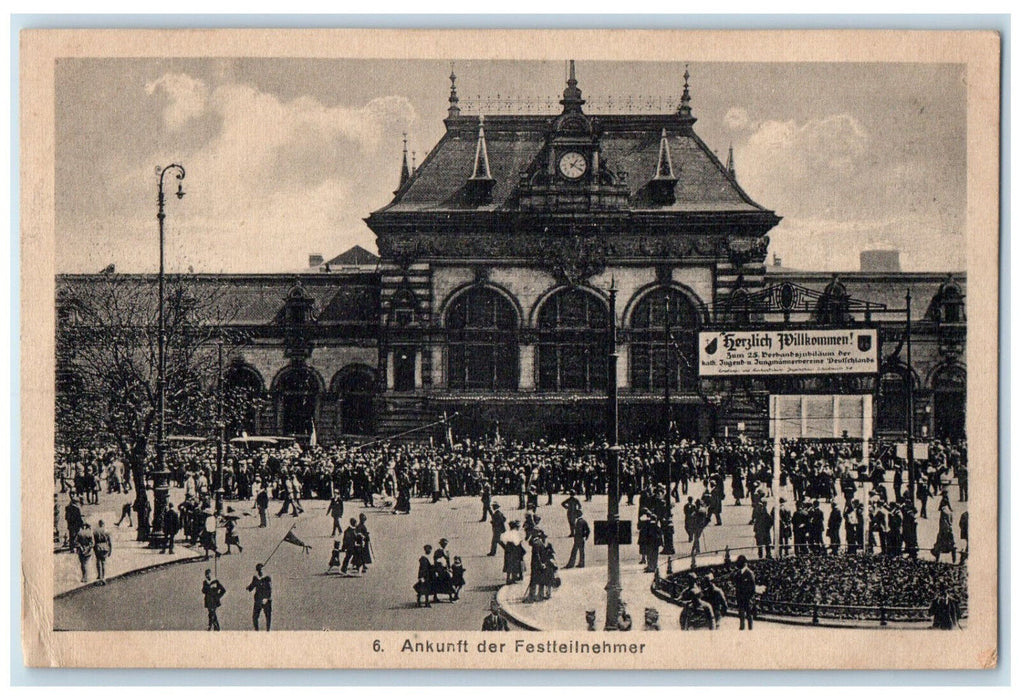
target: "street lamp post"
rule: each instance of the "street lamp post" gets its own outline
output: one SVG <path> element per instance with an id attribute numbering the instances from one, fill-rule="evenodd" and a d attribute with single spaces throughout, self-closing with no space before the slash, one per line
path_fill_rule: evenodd
<path id="1" fill-rule="evenodd" d="M 916 493 L 916 475 L 914 457 L 914 394 L 913 383 L 911 305 L 911 292 L 909 287 L 906 293 L 906 336 L 907 374 L 906 379 L 908 386 L 907 414 L 907 454 L 909 501 L 913 506 Z"/>
<path id="2" fill-rule="evenodd" d="M 665 518 L 662 527 L 663 542 L 662 553 L 667 556 L 675 554 L 673 542 L 674 532 L 672 517 L 671 485 L 672 469 L 671 422 L 672 424 L 671 395 L 672 366 L 671 361 L 672 340 L 671 333 L 671 298 L 669 288 L 665 296 L 664 377 L 664 407 L 665 451 L 664 480 L 666 488 Z"/>
<path id="3" fill-rule="evenodd" d="M 616 299 L 617 290 L 612 280 L 609 292 L 609 316 L 610 320 L 607 371 L 607 418 L 606 431 L 607 453 L 607 522 L 609 535 L 607 561 L 606 608 L 605 630 L 616 630 L 619 617 L 621 586 L 620 574 L 619 513 L 620 486 L 619 475 L 620 447 L 618 443 L 619 423 L 617 375 L 618 351 L 617 346 Z"/>
<path id="4" fill-rule="evenodd" d="M 185 176 L 184 167 L 178 164 L 171 164 L 159 170 L 158 193 L 159 259 L 158 288 L 158 356 L 157 381 L 157 405 L 158 415 L 156 448 L 157 458 L 157 469 L 153 476 L 153 488 L 154 502 L 152 512 L 153 523 L 150 532 L 150 546 L 158 546 L 162 544 L 163 537 L 162 526 L 162 516 L 168 502 L 169 492 L 169 473 L 166 467 L 166 345 L 167 341 L 164 309 L 165 299 L 165 238 L 164 234 L 165 208 L 164 179 L 168 173 L 173 172 L 178 181 L 177 198 L 181 199 L 185 195 L 181 182 Z"/>

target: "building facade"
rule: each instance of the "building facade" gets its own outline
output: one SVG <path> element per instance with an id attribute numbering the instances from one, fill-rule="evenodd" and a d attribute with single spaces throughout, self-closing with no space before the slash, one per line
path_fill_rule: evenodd
<path id="1" fill-rule="evenodd" d="M 442 435 L 444 417 L 458 435 L 531 439 L 590 438 L 604 434 L 609 328 L 616 323 L 619 344 L 617 368 L 622 440 L 660 437 L 668 426 L 681 438 L 766 434 L 770 393 L 869 393 L 875 397 L 875 431 L 894 436 L 907 432 L 908 382 L 914 386 L 915 431 L 918 436 L 963 436 L 966 381 L 964 275 L 868 271 L 839 274 L 794 271 L 766 263 L 770 231 L 781 218 L 749 197 L 739 185 L 732 156 L 724 164 L 696 134 L 687 74 L 680 104 L 669 114 L 588 114 L 572 63 L 558 116 L 463 115 L 452 74 L 445 134 L 414 172 L 404 162 L 394 200 L 365 219 L 377 239 L 379 257 L 375 272 L 366 272 L 364 254 L 347 273 L 320 263 L 302 275 L 203 276 L 202 284 L 225 285 L 242 303 L 252 342 L 231 358 L 227 380 L 265 395 L 266 406 L 247 427 L 256 433 L 308 435 L 314 423 L 321 442 L 345 435 L 404 435 L 424 439 Z M 697 333 L 703 329 L 773 327 L 876 327 L 879 333 L 881 365 L 879 375 L 763 377 L 711 380 L 697 377 Z M 911 367 L 906 361 L 907 290 L 911 293 Z M 57 282 L 87 286 L 87 276 Z"/>

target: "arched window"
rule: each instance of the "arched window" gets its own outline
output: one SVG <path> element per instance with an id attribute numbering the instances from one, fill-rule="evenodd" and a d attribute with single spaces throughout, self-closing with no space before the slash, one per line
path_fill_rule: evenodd
<path id="1" fill-rule="evenodd" d="M 319 380 L 311 369 L 303 365 L 294 365 L 288 369 L 278 378 L 274 395 L 279 430 L 284 434 L 310 434 L 312 427 L 312 422 L 315 416 L 320 387 Z"/>
<path id="2" fill-rule="evenodd" d="M 966 397 L 966 373 L 963 367 L 953 365 L 948 365 L 938 370 L 932 378 L 934 437 L 941 439 L 959 439 L 965 437 Z"/>
<path id="3" fill-rule="evenodd" d="M 347 434 L 360 435 L 373 434 L 375 427 L 373 399 L 375 395 L 376 386 L 375 375 L 371 369 L 365 366 L 348 366 L 337 373 L 332 382 L 332 391 L 337 397 L 339 404 L 340 432 Z"/>
<path id="4" fill-rule="evenodd" d="M 223 395 L 225 428 L 227 435 L 235 436 L 244 433 L 254 435 L 260 433 L 260 423 L 261 411 L 264 405 L 264 384 L 262 378 L 256 370 L 248 365 L 240 363 L 231 366 L 224 374 Z"/>
<path id="5" fill-rule="evenodd" d="M 537 349 L 538 389 L 544 391 L 600 391 L 606 388 L 607 368 L 608 312 L 602 301 L 590 293 L 576 288 L 559 291 L 545 301 L 538 314 L 539 342 Z"/>
<path id="6" fill-rule="evenodd" d="M 897 366 L 886 368 L 880 378 L 878 403 L 876 411 L 876 427 L 878 432 L 906 433 L 907 429 L 910 373 L 906 367 Z"/>
<path id="7" fill-rule="evenodd" d="M 495 290 L 484 287 L 476 287 L 457 297 L 451 304 L 446 314 L 448 387 L 455 390 L 516 390 L 518 386 L 518 366 L 517 315 L 512 304 Z"/>
<path id="8" fill-rule="evenodd" d="M 642 298 L 636 306 L 631 316 L 632 340 L 630 352 L 630 369 L 632 388 L 641 391 L 649 391 L 664 388 L 668 376 L 671 388 L 682 389 L 691 387 L 697 375 L 697 331 L 700 325 L 699 313 L 693 303 L 682 293 L 677 290 L 663 287 L 652 291 Z M 670 338 L 669 343 L 666 336 L 666 323 L 668 308 Z"/>
<path id="9" fill-rule="evenodd" d="M 850 306 L 850 298 L 844 285 L 838 278 L 834 277 L 819 299 L 816 310 L 816 319 L 819 324 L 838 325 L 848 323 L 851 319 L 849 310 Z"/>
<path id="10" fill-rule="evenodd" d="M 737 289 L 730 294 L 727 304 L 727 310 L 729 314 L 729 321 L 739 325 L 745 325 L 750 322 L 751 314 L 751 304 L 749 296 L 746 290 L 742 289 Z"/>

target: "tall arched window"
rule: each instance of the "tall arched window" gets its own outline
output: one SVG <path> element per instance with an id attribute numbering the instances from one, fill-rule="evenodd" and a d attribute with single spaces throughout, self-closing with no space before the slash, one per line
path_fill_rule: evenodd
<path id="1" fill-rule="evenodd" d="M 331 390 L 337 397 L 339 404 L 340 432 L 347 434 L 364 435 L 373 433 L 375 428 L 373 399 L 375 395 L 376 383 L 374 372 L 367 366 L 356 365 L 346 367 L 338 372 L 331 384 Z"/>
<path id="2" fill-rule="evenodd" d="M 251 435 L 258 434 L 260 430 L 260 418 L 261 410 L 264 405 L 264 384 L 262 378 L 255 369 L 248 365 L 239 363 L 232 366 L 224 373 L 223 393 L 225 428 L 227 435 L 239 435 L 243 432 Z"/>
<path id="3" fill-rule="evenodd" d="M 668 376 L 672 388 L 680 389 L 690 387 L 697 376 L 697 331 L 700 325 L 699 313 L 693 303 L 682 293 L 675 289 L 663 287 L 652 291 L 643 297 L 636 306 L 631 316 L 632 341 L 630 351 L 630 369 L 632 388 L 641 391 L 649 391 L 664 388 Z M 669 343 L 666 336 L 666 322 L 668 307 L 670 338 Z"/>
<path id="4" fill-rule="evenodd" d="M 295 365 L 288 369 L 278 378 L 274 394 L 279 429 L 284 434 L 310 434 L 312 427 L 312 422 L 315 416 L 320 387 L 319 380 L 311 369 L 303 365 Z"/>
<path id="5" fill-rule="evenodd" d="M 907 431 L 909 388 L 910 374 L 906 367 L 898 367 L 886 368 L 880 378 L 878 404 L 876 413 L 877 431 L 884 432 L 903 433 Z"/>
<path id="6" fill-rule="evenodd" d="M 608 312 L 603 302 L 592 294 L 576 288 L 559 291 L 545 301 L 539 312 L 537 322 L 540 334 L 537 350 L 538 388 L 543 391 L 600 391 L 606 388 L 607 370 Z"/>
<path id="7" fill-rule="evenodd" d="M 966 417 L 966 373 L 963 367 L 950 365 L 938 370 L 932 378 L 933 400 L 933 417 L 935 437 L 942 439 L 959 439 L 965 437 Z"/>
<path id="8" fill-rule="evenodd" d="M 476 287 L 457 297 L 451 304 L 446 315 L 448 374 L 448 387 L 455 390 L 516 390 L 518 386 L 518 366 L 517 315 L 512 304 L 498 292 L 486 287 Z"/>

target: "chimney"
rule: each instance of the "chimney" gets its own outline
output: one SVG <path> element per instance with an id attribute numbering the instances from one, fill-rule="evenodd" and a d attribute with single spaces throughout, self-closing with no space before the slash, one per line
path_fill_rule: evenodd
<path id="1" fill-rule="evenodd" d="M 320 254 L 309 254 L 309 268 L 314 268 L 318 269 L 323 264 L 324 260 L 323 256 Z"/>
<path id="2" fill-rule="evenodd" d="M 776 267 L 781 267 L 782 265 L 782 261 L 781 257 L 780 257 L 774 253 L 773 256 L 773 266 Z"/>

